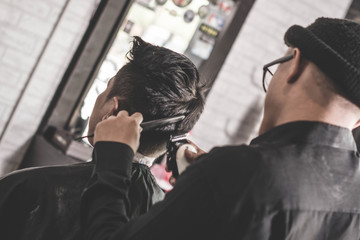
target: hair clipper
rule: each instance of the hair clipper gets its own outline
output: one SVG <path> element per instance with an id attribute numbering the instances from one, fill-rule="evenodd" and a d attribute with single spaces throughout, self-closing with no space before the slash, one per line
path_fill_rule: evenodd
<path id="1" fill-rule="evenodd" d="M 186 135 L 172 136 L 171 136 L 167 146 L 167 150 L 166 154 L 167 160 L 167 166 L 170 171 L 172 171 L 173 177 L 177 178 L 186 168 L 190 163 L 186 160 L 185 154 L 185 150 L 188 149 L 196 153 L 196 149 L 192 145 L 188 143 L 187 139 L 187 135 L 185 134 Z"/>

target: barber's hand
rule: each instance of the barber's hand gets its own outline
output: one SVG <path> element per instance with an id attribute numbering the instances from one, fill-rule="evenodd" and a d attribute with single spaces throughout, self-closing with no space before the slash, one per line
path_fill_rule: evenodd
<path id="1" fill-rule="evenodd" d="M 187 140 L 189 143 L 190 144 L 196 149 L 196 153 L 195 153 L 192 151 L 188 149 L 185 150 L 184 154 L 186 158 L 187 161 L 191 164 L 200 156 L 206 153 L 206 152 L 199 148 L 199 147 L 189 140 Z"/>
<path id="2" fill-rule="evenodd" d="M 129 117 L 128 111 L 121 111 L 115 116 L 111 116 L 105 120 L 104 120 L 97 124 L 94 135 L 94 143 L 101 141 L 107 141 L 118 142 L 126 144 L 131 147 L 135 154 L 139 146 L 140 132 L 141 134 L 142 129 L 139 124 L 143 121 L 143 117 L 141 113 L 135 113 Z"/>
<path id="3" fill-rule="evenodd" d="M 187 140 L 189 144 L 193 146 L 195 148 L 196 152 L 196 153 L 192 151 L 187 148 L 185 149 L 184 154 L 185 157 L 187 161 L 190 164 L 194 163 L 197 158 L 202 155 L 206 153 L 206 152 L 201 149 L 191 141 L 189 140 Z M 169 179 L 169 183 L 173 186 L 175 186 L 176 182 L 176 179 L 175 179 L 172 174 Z M 169 171 L 167 165 L 166 167 L 166 171 Z"/>

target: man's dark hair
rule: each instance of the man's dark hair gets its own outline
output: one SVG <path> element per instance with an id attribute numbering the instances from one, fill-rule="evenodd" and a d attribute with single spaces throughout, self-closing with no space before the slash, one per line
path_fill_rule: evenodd
<path id="1" fill-rule="evenodd" d="M 199 74 L 195 66 L 188 58 L 181 54 L 172 51 L 163 47 L 155 46 L 144 41 L 139 37 L 134 37 L 132 44 L 132 48 L 127 55 L 128 63 L 121 68 L 115 76 L 113 86 L 109 93 L 108 99 L 117 96 L 125 99 L 125 106 L 123 106 L 129 113 L 142 112 L 145 121 L 181 115 L 185 115 L 185 119 L 177 124 L 172 124 L 149 131 L 143 132 L 141 136 L 139 152 L 143 154 L 150 154 L 165 147 L 168 140 L 171 134 L 182 134 L 191 130 L 203 111 L 205 100 L 204 94 L 205 90 L 205 86 L 200 81 Z"/>

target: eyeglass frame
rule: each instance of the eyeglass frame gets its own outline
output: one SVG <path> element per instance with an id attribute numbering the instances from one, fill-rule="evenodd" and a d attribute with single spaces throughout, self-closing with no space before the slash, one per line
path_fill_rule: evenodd
<path id="1" fill-rule="evenodd" d="M 265 93 L 267 92 L 265 84 L 265 77 L 267 72 L 269 72 L 273 77 L 273 73 L 269 70 L 269 66 L 270 67 L 276 64 L 280 64 L 288 61 L 295 57 L 294 56 L 293 54 L 289 54 L 289 55 L 284 56 L 269 63 L 263 66 L 263 74 L 262 85 L 265 92 Z"/>

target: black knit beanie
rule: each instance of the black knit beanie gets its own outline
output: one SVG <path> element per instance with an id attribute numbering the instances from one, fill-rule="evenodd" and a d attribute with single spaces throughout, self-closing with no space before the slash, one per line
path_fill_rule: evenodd
<path id="1" fill-rule="evenodd" d="M 360 24 L 349 20 L 325 18 L 318 18 L 314 23 L 305 28 L 295 25 L 289 28 L 285 34 L 284 39 L 287 46 L 300 48 L 302 56 L 316 64 L 320 69 L 332 79 L 337 86 L 345 95 L 348 99 L 360 107 Z"/>

